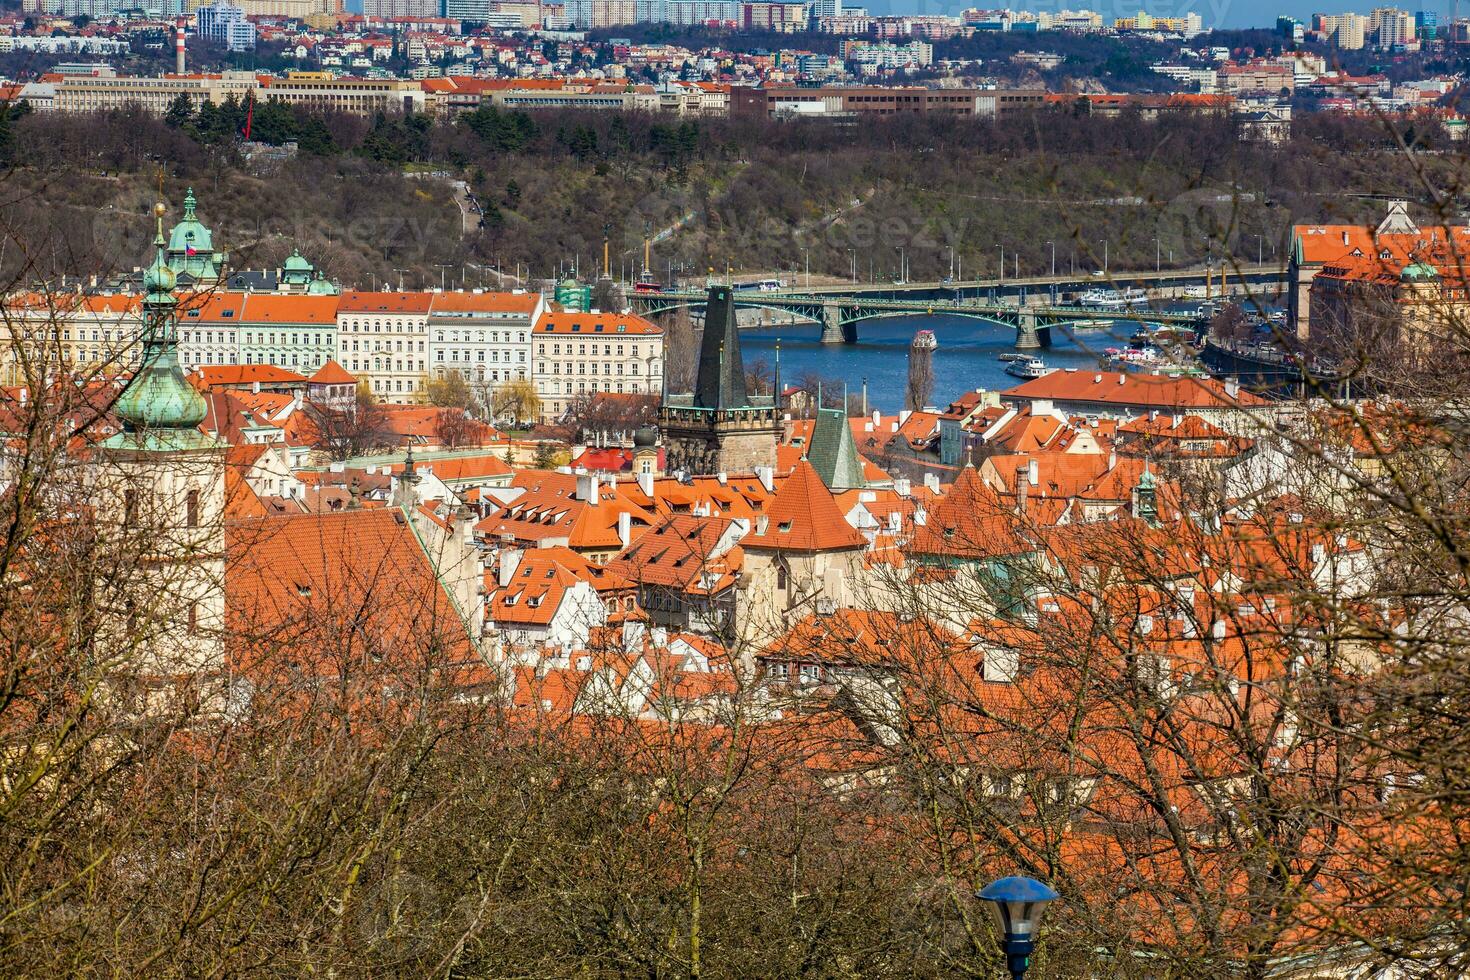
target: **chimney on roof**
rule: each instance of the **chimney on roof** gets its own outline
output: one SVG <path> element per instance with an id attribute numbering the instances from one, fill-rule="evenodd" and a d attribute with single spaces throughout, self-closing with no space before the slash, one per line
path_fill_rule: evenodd
<path id="1" fill-rule="evenodd" d="M 900 411 L 897 424 L 900 428 L 908 419 L 912 413 L 909 409 L 905 409 Z"/>
<path id="2" fill-rule="evenodd" d="M 722 486 L 727 485 L 728 481 L 728 477 L 726 472 L 722 471 L 716 474 L 717 482 Z"/>
<path id="3" fill-rule="evenodd" d="M 1349 244 L 1349 233 L 1344 229 L 1341 234 L 1342 240 L 1342 244 L 1346 246 Z"/>
<path id="4" fill-rule="evenodd" d="M 631 540 L 631 515 L 628 511 L 623 511 L 618 514 L 617 521 L 617 534 L 622 548 L 627 548 Z"/>
<path id="5" fill-rule="evenodd" d="M 934 493 L 938 493 L 940 485 L 938 475 L 929 471 L 924 476 L 925 485 L 928 490 Z"/>
<path id="6" fill-rule="evenodd" d="M 1118 376 L 1118 384 L 1121 386 L 1126 383 L 1126 373 L 1120 372 Z"/>
<path id="7" fill-rule="evenodd" d="M 757 517 L 756 524 L 756 535 L 763 535 L 767 533 L 769 519 L 767 515 L 762 514 Z"/>
<path id="8" fill-rule="evenodd" d="M 1027 480 L 1028 474 L 1028 468 L 1024 466 L 1017 466 L 1016 471 L 1016 510 L 1019 515 L 1025 515 L 1027 502 L 1029 494 L 1029 488 Z"/>
<path id="9" fill-rule="evenodd" d="M 251 382 L 251 391 L 256 394 L 260 393 L 261 389 L 261 385 L 259 379 Z"/>
<path id="10" fill-rule="evenodd" d="M 595 505 L 598 499 L 597 477 L 583 470 L 577 473 L 576 480 L 575 499 Z"/>
<path id="11" fill-rule="evenodd" d="M 523 556 L 523 551 L 515 548 L 509 548 L 500 550 L 498 569 L 498 584 L 503 588 L 508 586 L 517 570 Z"/>
<path id="12" fill-rule="evenodd" d="M 1236 380 L 1232 378 L 1227 380 L 1224 387 L 1226 396 L 1231 399 L 1235 399 L 1239 393 L 1239 387 Z"/>
<path id="13" fill-rule="evenodd" d="M 896 478 L 893 483 L 894 492 L 901 497 L 909 497 L 911 493 L 911 483 L 909 479 L 905 478 Z"/>
<path id="14" fill-rule="evenodd" d="M 652 498 L 654 489 L 654 475 L 650 472 L 644 472 L 640 471 L 637 475 L 637 482 L 641 492 L 647 497 Z"/>
<path id="15" fill-rule="evenodd" d="M 754 473 L 764 489 L 768 493 L 774 493 L 774 471 L 773 467 L 767 466 L 757 466 Z"/>

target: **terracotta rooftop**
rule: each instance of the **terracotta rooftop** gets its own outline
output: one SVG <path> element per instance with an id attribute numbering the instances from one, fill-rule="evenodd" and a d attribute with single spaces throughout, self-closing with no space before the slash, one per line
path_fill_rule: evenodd
<path id="1" fill-rule="evenodd" d="M 866 547 L 867 541 L 844 517 L 831 492 L 823 483 L 809 461 L 803 459 L 779 489 L 763 515 L 764 529 L 743 539 L 744 548 L 811 552 L 849 549 Z"/>

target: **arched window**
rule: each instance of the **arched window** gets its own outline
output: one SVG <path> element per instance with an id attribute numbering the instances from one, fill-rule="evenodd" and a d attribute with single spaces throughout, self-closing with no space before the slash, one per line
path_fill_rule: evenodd
<path id="1" fill-rule="evenodd" d="M 185 518 L 187 527 L 194 528 L 198 526 L 199 510 L 199 491 L 196 489 L 191 489 L 187 492 L 186 499 L 186 516 Z"/>

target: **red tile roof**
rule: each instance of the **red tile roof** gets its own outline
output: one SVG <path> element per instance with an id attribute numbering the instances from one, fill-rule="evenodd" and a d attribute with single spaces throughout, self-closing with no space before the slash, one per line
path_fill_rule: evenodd
<path id="1" fill-rule="evenodd" d="M 313 324 L 335 325 L 339 296 L 291 295 L 253 293 L 247 295 L 242 316 L 243 321 L 250 323 Z"/>
<path id="2" fill-rule="evenodd" d="M 1266 400 L 1248 391 L 1237 389 L 1233 396 L 1227 393 L 1225 383 L 1213 378 L 1175 377 L 1102 371 L 1098 372 L 1059 370 L 1029 381 L 1001 393 L 1003 400 L 1039 399 L 1073 403 L 1080 402 L 1111 406 L 1173 411 L 1184 409 L 1220 409 L 1263 406 Z"/>
<path id="3" fill-rule="evenodd" d="M 344 314 L 384 313 L 407 314 L 428 314 L 433 294 L 426 292 L 392 292 L 351 291 L 340 294 L 337 311 Z"/>
<path id="4" fill-rule="evenodd" d="M 309 379 L 311 383 L 321 385 L 357 385 L 357 379 L 333 359 L 329 359 Z"/>
<path id="5" fill-rule="evenodd" d="M 276 386 L 288 384 L 304 384 L 307 380 L 304 376 L 277 366 L 260 364 L 206 365 L 197 367 L 187 378 L 200 391 L 206 391 L 213 387 L 247 385 L 258 383 L 264 386 Z"/>
<path id="6" fill-rule="evenodd" d="M 488 292 L 480 293 L 456 291 L 448 291 L 439 293 L 425 294 L 431 296 L 430 312 L 435 315 L 450 313 L 509 313 L 529 315 L 534 311 L 541 297 L 538 293 Z"/>
<path id="7" fill-rule="evenodd" d="M 534 334 L 576 334 L 580 336 L 615 335 L 660 335 L 663 331 L 658 326 L 638 316 L 630 314 L 553 312 L 545 315 L 535 325 Z"/>
<path id="8" fill-rule="evenodd" d="M 362 656 L 374 655 L 387 661 L 434 649 L 437 669 L 470 660 L 475 654 L 464 620 L 437 577 L 424 550 L 401 512 L 394 510 L 361 510 L 324 514 L 302 514 L 238 521 L 226 524 L 226 623 L 234 669 L 265 668 L 278 660 L 294 670 L 333 672 L 338 666 L 324 651 L 339 650 L 345 636 L 353 636 Z"/>
<path id="9" fill-rule="evenodd" d="M 764 549 L 811 552 L 849 549 L 866 547 L 867 541 L 844 517 L 829 489 L 824 485 L 809 461 L 802 459 L 778 491 L 763 515 L 764 532 L 751 535 L 742 540 L 742 546 L 749 550 Z"/>

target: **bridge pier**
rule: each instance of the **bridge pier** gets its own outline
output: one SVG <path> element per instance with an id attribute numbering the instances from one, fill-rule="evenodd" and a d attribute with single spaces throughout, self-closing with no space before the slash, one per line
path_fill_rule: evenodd
<path id="1" fill-rule="evenodd" d="M 1042 341 L 1035 311 L 1023 308 L 1018 311 L 1017 332 L 1015 346 L 1016 350 L 1025 350 L 1038 349 L 1042 347 Z"/>
<path id="2" fill-rule="evenodd" d="M 840 344 L 846 342 L 842 324 L 842 307 L 836 304 L 824 303 L 822 309 L 822 329 L 820 339 L 821 344 Z"/>

